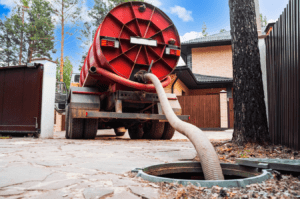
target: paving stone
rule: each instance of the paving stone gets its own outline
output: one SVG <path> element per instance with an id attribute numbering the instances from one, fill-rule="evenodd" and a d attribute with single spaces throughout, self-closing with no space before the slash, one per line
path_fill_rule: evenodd
<path id="1" fill-rule="evenodd" d="M 133 186 L 137 186 L 141 183 L 132 180 L 132 178 L 122 177 L 120 180 L 120 176 L 113 174 L 107 174 L 105 175 L 101 174 L 97 174 L 99 175 L 94 175 L 89 178 L 91 180 L 109 181 L 112 181 L 113 186 L 116 187 Z"/>
<path id="2" fill-rule="evenodd" d="M 111 197 L 107 198 L 110 199 L 139 199 L 141 198 L 133 194 L 126 191 L 123 191 L 123 192 L 116 194 L 115 194 Z"/>
<path id="3" fill-rule="evenodd" d="M 23 190 L 15 189 L 3 189 L 1 190 L 0 191 L 0 196 L 7 196 L 18 195 L 24 193 L 24 191 Z"/>
<path id="4" fill-rule="evenodd" d="M 105 196 L 107 196 L 114 193 L 114 189 L 110 188 L 86 188 L 85 190 L 84 188 L 83 194 L 85 199 L 96 199 L 101 198 Z"/>
<path id="5" fill-rule="evenodd" d="M 9 166 L 5 168 L 0 168 L 1 179 L 0 182 L 0 187 L 3 187 L 11 185 L 25 182 L 30 181 L 41 181 L 45 179 L 48 175 L 52 173 L 53 172 L 48 169 L 46 169 L 22 164 L 14 163 L 14 165 L 13 166 Z"/>
<path id="6" fill-rule="evenodd" d="M 62 166 L 66 163 L 62 160 L 54 162 L 39 161 L 36 161 L 32 162 L 32 163 L 43 166 L 50 167 Z"/>
<path id="7" fill-rule="evenodd" d="M 150 187 L 130 187 L 130 190 L 135 194 L 141 197 L 148 199 L 155 199 L 159 198 L 159 195 L 158 190 Z"/>
<path id="8" fill-rule="evenodd" d="M 32 197 L 30 198 L 37 199 L 68 199 L 73 198 L 73 195 L 68 193 L 57 190 L 56 191 L 52 191 L 45 193 L 43 193 L 43 194 Z"/>
<path id="9" fill-rule="evenodd" d="M 71 179 L 67 180 L 60 180 L 53 181 L 43 182 L 35 186 L 29 188 L 26 190 L 54 190 L 59 189 L 70 186 L 75 184 L 79 184 L 82 180 L 83 179 Z"/>
<path id="10" fill-rule="evenodd" d="M 82 174 L 91 175 L 95 175 L 98 171 L 96 170 L 84 168 L 80 168 L 72 166 L 64 166 L 56 168 L 56 170 L 69 173 L 75 173 Z"/>
<path id="11" fill-rule="evenodd" d="M 133 179 L 127 178 L 123 178 L 121 179 L 113 179 L 113 186 L 118 187 L 132 186 L 136 186 L 140 185 L 140 183 L 132 180 Z"/>
<path id="12" fill-rule="evenodd" d="M 60 180 L 66 180 L 67 178 L 66 174 L 55 172 L 57 173 L 53 173 L 48 176 L 47 177 L 44 181 L 43 179 L 43 182 L 50 182 Z"/>

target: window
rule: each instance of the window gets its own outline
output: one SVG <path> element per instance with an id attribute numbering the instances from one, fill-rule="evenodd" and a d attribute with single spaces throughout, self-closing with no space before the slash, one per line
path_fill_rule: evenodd
<path id="1" fill-rule="evenodd" d="M 74 82 L 79 83 L 80 75 L 75 75 L 74 80 Z"/>

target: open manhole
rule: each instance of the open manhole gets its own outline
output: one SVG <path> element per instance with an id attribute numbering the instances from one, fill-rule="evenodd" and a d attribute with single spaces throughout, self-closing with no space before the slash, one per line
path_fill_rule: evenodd
<path id="1" fill-rule="evenodd" d="M 243 166 L 235 164 L 231 164 L 221 163 L 221 168 L 222 168 L 225 180 L 204 180 L 204 177 L 200 162 L 181 162 L 179 163 L 170 163 L 150 166 L 142 169 L 137 169 L 132 171 L 138 172 L 137 176 L 149 181 L 154 182 L 161 182 L 176 183 L 181 184 L 185 186 L 191 184 L 198 186 L 205 187 L 211 187 L 217 185 L 221 187 L 244 187 L 249 184 L 258 183 L 262 182 L 273 177 L 269 170 L 252 167 Z"/>

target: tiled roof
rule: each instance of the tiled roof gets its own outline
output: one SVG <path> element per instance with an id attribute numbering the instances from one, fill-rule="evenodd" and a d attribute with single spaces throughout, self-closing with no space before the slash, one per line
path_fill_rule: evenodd
<path id="1" fill-rule="evenodd" d="M 230 31 L 226 31 L 224 32 L 215 34 L 204 37 L 202 37 L 190 40 L 183 42 L 181 43 L 184 44 L 193 44 L 198 43 L 215 42 L 226 41 L 231 40 L 231 35 Z M 265 33 L 264 31 L 266 27 L 262 27 L 262 34 L 266 34 Z"/>
<path id="2" fill-rule="evenodd" d="M 222 77 L 214 76 L 209 76 L 197 74 L 193 73 L 195 74 L 193 74 L 197 81 L 197 82 L 202 83 L 217 82 L 232 82 L 233 80 L 233 78 Z"/>
<path id="3" fill-rule="evenodd" d="M 182 43 L 182 44 L 186 44 L 201 43 L 215 41 L 220 41 L 231 40 L 231 36 L 230 31 L 225 31 L 227 32 L 224 32 L 208 36 L 204 37 L 202 37 L 190 40 L 183 42 Z"/>

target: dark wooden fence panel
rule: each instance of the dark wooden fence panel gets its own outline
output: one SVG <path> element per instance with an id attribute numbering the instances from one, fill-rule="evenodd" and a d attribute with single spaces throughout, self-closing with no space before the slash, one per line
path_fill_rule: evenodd
<path id="1" fill-rule="evenodd" d="M 190 115 L 190 119 L 188 122 L 195 125 L 200 128 L 220 128 L 220 98 L 218 94 L 214 95 L 209 95 L 187 96 L 179 96 L 178 99 L 181 105 L 183 112 L 184 115 Z"/>
<path id="2" fill-rule="evenodd" d="M 41 111 L 43 75 L 43 70 L 41 66 L 34 68 L 29 68 L 26 66 L 18 66 L 16 67 L 4 67 L 0 68 L 0 135 L 2 131 L 4 133 L 8 132 L 11 133 L 22 132 L 26 133 L 27 132 L 33 133 L 39 130 L 41 126 Z"/>
<path id="3" fill-rule="evenodd" d="M 273 29 L 269 36 L 265 39 L 266 43 L 267 71 L 268 96 L 269 129 L 272 141 L 275 144 L 281 144 L 300 150 L 300 137 L 299 135 L 300 121 L 299 112 L 300 114 L 299 86 L 300 82 L 299 80 L 300 76 L 299 47 L 300 42 L 299 37 L 300 28 L 299 23 L 299 0 L 291 0 L 278 20 L 275 24 Z"/>

